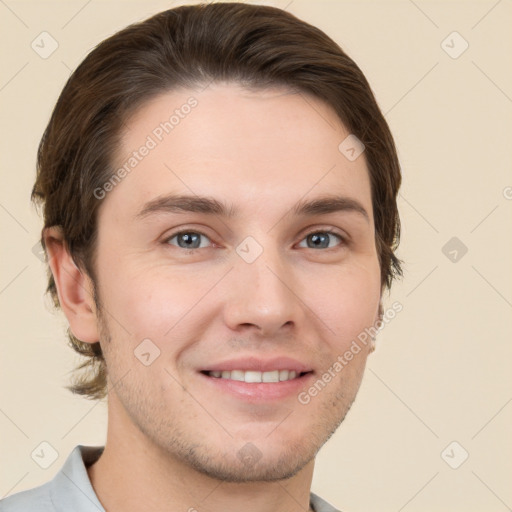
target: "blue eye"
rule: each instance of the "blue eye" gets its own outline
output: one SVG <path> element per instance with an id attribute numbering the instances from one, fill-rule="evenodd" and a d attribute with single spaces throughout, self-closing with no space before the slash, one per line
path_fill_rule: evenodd
<path id="1" fill-rule="evenodd" d="M 193 249 L 204 248 L 204 246 L 201 246 L 200 237 L 209 238 L 202 233 L 198 232 L 190 231 L 182 231 L 175 234 L 165 241 L 170 244 L 171 239 L 177 238 L 178 242 L 178 247 L 185 249 Z M 170 245 L 175 245 L 174 243 Z"/>
<path id="2" fill-rule="evenodd" d="M 308 246 L 307 248 L 318 249 L 329 249 L 329 243 L 333 236 L 337 238 L 341 242 L 337 245 L 343 245 L 345 241 L 343 237 L 337 233 L 333 231 L 329 230 L 324 230 L 320 231 L 309 232 L 303 240 L 307 242 L 311 242 L 312 246 Z"/>
<path id="3" fill-rule="evenodd" d="M 210 240 L 206 235 L 200 232 L 190 231 L 181 231 L 172 235 L 164 241 L 165 243 L 176 246 L 182 249 L 193 250 L 208 247 L 208 245 L 201 244 L 201 237 Z M 307 244 L 306 248 L 317 249 L 331 249 L 335 247 L 330 245 L 330 244 L 334 236 L 336 238 L 340 241 L 335 246 L 342 246 L 346 244 L 346 240 L 339 234 L 331 230 L 317 230 L 307 234 L 303 239 Z M 170 242 L 174 239 L 177 239 L 177 244 Z"/>

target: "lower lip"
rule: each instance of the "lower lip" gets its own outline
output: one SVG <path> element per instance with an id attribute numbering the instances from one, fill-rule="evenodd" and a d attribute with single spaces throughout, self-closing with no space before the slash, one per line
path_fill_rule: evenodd
<path id="1" fill-rule="evenodd" d="M 313 377 L 313 373 L 311 372 L 294 379 L 272 383 L 246 383 L 248 382 L 212 377 L 199 372 L 199 374 L 208 384 L 224 394 L 228 393 L 242 400 L 259 401 L 269 401 L 281 399 L 294 395 L 298 395 L 301 390 L 307 386 Z"/>

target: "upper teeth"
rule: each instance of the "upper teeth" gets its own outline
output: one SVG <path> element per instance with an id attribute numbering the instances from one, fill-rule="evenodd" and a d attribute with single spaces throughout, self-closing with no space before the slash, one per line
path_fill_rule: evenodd
<path id="1" fill-rule="evenodd" d="M 212 371 L 208 372 L 208 375 L 213 377 L 240 381 L 244 381 L 250 383 L 257 383 L 261 382 L 268 383 L 291 380 L 297 377 L 297 372 L 293 370 L 279 370 L 263 372 L 255 371 L 231 370 L 233 371 Z"/>

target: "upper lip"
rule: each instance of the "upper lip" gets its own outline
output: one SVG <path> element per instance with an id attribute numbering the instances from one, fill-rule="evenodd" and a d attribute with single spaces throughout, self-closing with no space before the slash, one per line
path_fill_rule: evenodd
<path id="1" fill-rule="evenodd" d="M 221 371 L 244 370 L 265 372 L 279 370 L 293 370 L 299 373 L 312 371 L 311 367 L 292 358 L 285 356 L 279 356 L 266 359 L 255 357 L 247 357 L 228 360 L 209 365 L 201 371 Z"/>

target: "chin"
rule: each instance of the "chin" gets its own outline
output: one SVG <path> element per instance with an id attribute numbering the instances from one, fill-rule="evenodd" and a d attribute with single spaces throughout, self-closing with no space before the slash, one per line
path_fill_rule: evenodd
<path id="1" fill-rule="evenodd" d="M 279 454 L 262 452 L 252 443 L 246 443 L 242 448 L 231 453 L 224 453 L 214 456 L 205 453 L 200 447 L 190 450 L 183 461 L 196 471 L 216 480 L 233 483 L 270 482 L 285 480 L 294 476 L 312 460 L 318 451 L 311 447 L 304 446 L 289 448 L 283 453 Z"/>

